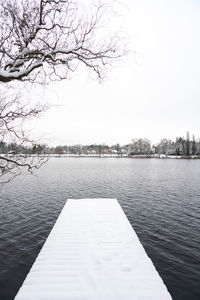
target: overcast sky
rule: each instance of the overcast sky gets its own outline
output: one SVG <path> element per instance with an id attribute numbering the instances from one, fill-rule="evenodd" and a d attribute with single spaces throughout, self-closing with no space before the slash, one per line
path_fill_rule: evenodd
<path id="1" fill-rule="evenodd" d="M 163 137 L 174 139 L 178 136 L 184 136 L 188 130 L 197 137 L 200 137 L 200 18 L 200 0 L 121 0 L 123 7 L 120 12 L 123 16 L 124 30 L 131 40 L 130 46 L 137 53 L 126 58 L 124 62 L 109 71 L 106 81 L 100 84 L 89 79 L 87 74 L 81 69 L 68 80 L 49 86 L 45 93 L 45 97 L 52 104 L 56 104 L 39 120 L 32 123 L 34 134 L 41 137 L 41 142 L 46 142 L 51 145 L 105 143 L 110 145 L 116 143 L 125 144 L 131 142 L 131 139 L 141 137 L 150 139 L 153 143 L 157 142 Z"/>

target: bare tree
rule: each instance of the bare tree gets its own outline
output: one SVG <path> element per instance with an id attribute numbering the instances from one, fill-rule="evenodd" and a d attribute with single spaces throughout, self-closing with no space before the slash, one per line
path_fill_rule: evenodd
<path id="1" fill-rule="evenodd" d="M 162 138 L 157 146 L 158 150 L 158 151 L 161 155 L 162 154 L 168 155 L 170 152 L 171 149 L 173 153 L 174 149 L 172 149 L 173 144 L 174 144 L 172 140 L 164 138 L 163 139 Z"/>
<path id="2" fill-rule="evenodd" d="M 0 89 L 1 93 L 0 100 L 0 143 L 8 142 L 12 142 L 16 149 L 5 155 L 0 154 L 0 176 L 6 175 L 6 181 L 20 173 L 24 166 L 31 172 L 33 168 L 37 168 L 42 164 L 41 158 L 35 163 L 29 153 L 25 153 L 28 146 L 36 144 L 27 135 L 24 130 L 22 124 L 31 118 L 37 117 L 41 112 L 45 110 L 45 107 L 40 105 L 24 105 L 21 97 L 4 94 L 3 88 L 16 82 L 40 83 L 45 85 L 52 81 L 65 79 L 69 77 L 71 72 L 74 72 L 81 63 L 88 69 L 93 71 L 97 78 L 102 78 L 107 66 L 113 61 L 121 57 L 125 52 L 119 36 L 115 34 L 111 36 L 109 31 L 104 28 L 108 19 L 108 12 L 109 6 L 97 1 L 88 7 L 75 0 L 6 0 L 0 2 Z M 23 154 L 18 155 L 23 147 Z"/>
<path id="3" fill-rule="evenodd" d="M 71 0 L 7 0 L 0 3 L 0 13 L 1 17 L 0 22 L 0 82 L 9 82 L 13 80 L 27 80 L 33 82 L 47 83 L 52 80 L 67 78 L 69 73 L 75 71 L 80 63 L 93 70 L 99 78 L 101 78 L 106 65 L 125 54 L 120 42 L 119 37 L 115 35 L 106 37 L 106 30 L 102 30 L 101 25 L 103 26 L 107 13 L 108 6 L 99 2 L 97 6 L 90 7 L 90 12 L 79 1 Z"/>
<path id="4" fill-rule="evenodd" d="M 29 148 L 33 146 L 35 142 L 28 136 L 24 129 L 25 123 L 32 118 L 39 116 L 46 108 L 44 105 L 34 104 L 36 105 L 31 105 L 28 101 L 26 102 L 21 99 L 19 95 L 9 95 L 5 92 L 3 97 L 1 95 L 0 102 L 0 144 L 5 146 L 6 145 L 5 141 L 10 144 L 6 151 L 1 151 L 0 156 L 0 182 L 7 182 L 14 177 L 20 174 L 25 168 L 30 172 L 32 172 L 34 168 L 38 168 L 46 161 L 46 157 L 42 156 L 30 156 Z"/>
<path id="5" fill-rule="evenodd" d="M 151 154 L 151 142 L 147 139 L 140 138 L 138 139 L 132 139 L 132 144 L 130 146 L 129 152 L 135 155 L 135 154 L 138 155 L 144 155 Z"/>

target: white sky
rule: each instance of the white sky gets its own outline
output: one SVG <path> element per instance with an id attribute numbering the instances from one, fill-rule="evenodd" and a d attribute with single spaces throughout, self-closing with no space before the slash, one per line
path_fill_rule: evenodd
<path id="1" fill-rule="evenodd" d="M 199 32 L 200 28 L 200 0 L 120 0 L 123 5 L 121 12 L 124 18 L 124 31 L 130 36 L 132 49 L 137 52 L 134 56 L 125 58 L 124 62 L 108 71 L 108 78 L 102 83 L 90 80 L 86 72 L 81 69 L 68 80 L 49 86 L 44 95 L 49 102 L 54 104 L 44 116 L 36 122 L 32 123 L 34 134 L 41 137 L 40 141 L 51 145 L 104 143 L 111 144 L 117 143 L 124 144 L 131 142 L 131 139 L 140 137 L 149 138 L 153 143 L 157 142 L 163 137 L 174 139 L 178 136 L 184 136 L 188 130 L 197 137 L 200 137 L 200 120 L 199 116 L 200 104 L 200 40 Z"/>

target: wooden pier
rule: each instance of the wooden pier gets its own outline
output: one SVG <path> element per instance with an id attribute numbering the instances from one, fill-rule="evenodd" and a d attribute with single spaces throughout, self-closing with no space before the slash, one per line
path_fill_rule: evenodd
<path id="1" fill-rule="evenodd" d="M 81 199 L 77 200 L 69 199 L 65 205 L 52 230 L 18 293 L 14 300 L 171 300 L 172 298 L 150 259 L 147 255 L 137 236 L 116 199 Z"/>

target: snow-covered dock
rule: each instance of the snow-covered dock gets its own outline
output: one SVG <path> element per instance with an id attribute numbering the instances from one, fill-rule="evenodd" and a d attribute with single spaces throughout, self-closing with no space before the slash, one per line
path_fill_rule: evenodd
<path id="1" fill-rule="evenodd" d="M 17 295 L 14 300 L 125 300 L 168 300 L 172 299 L 152 262 L 148 257 L 136 234 L 122 210 L 116 199 L 86 199 L 74 200 L 70 199 L 67 202 L 36 260 L 31 269 Z"/>

